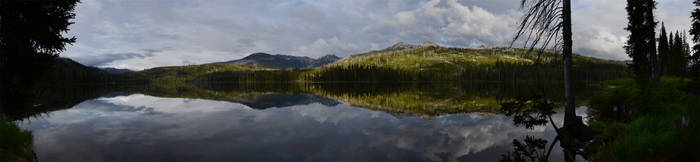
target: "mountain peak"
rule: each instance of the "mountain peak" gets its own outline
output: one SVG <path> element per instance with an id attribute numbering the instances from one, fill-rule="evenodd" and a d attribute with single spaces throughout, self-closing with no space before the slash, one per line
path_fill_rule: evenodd
<path id="1" fill-rule="evenodd" d="M 261 57 L 268 57 L 273 56 L 273 55 L 265 53 L 254 53 L 252 54 L 251 54 L 243 58 Z"/>
<path id="2" fill-rule="evenodd" d="M 419 48 L 420 46 L 410 44 L 402 42 L 399 42 L 383 50 L 386 51 L 397 51 L 401 50 L 412 49 Z"/>
<path id="3" fill-rule="evenodd" d="M 324 56 L 318 58 L 317 60 L 324 59 L 340 59 L 342 58 L 335 55 L 331 54 L 328 54 Z"/>
<path id="4" fill-rule="evenodd" d="M 238 60 L 234 60 L 223 62 L 217 62 L 211 64 L 242 64 L 262 66 L 263 67 L 276 69 L 305 68 L 312 68 L 332 63 L 340 59 L 340 58 L 334 55 L 327 55 L 317 59 L 313 59 L 305 56 L 294 56 L 278 54 L 273 55 L 266 53 L 253 53 L 243 58 Z"/>

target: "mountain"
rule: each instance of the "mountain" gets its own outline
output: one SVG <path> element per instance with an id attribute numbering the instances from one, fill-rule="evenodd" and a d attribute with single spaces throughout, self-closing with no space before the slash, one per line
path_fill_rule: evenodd
<path id="1" fill-rule="evenodd" d="M 432 42 L 428 41 L 424 41 L 419 45 L 415 45 L 402 42 L 399 42 L 391 46 L 379 51 L 380 52 L 390 52 L 399 51 L 416 49 L 430 47 L 440 47 L 440 46 Z"/>
<path id="2" fill-rule="evenodd" d="M 532 81 L 544 77 L 558 79 L 562 73 L 561 56 L 552 51 L 536 52 L 531 53 L 528 49 L 523 49 L 506 47 L 486 46 L 478 48 L 463 48 L 443 47 L 431 42 L 423 42 L 419 45 L 413 45 L 399 42 L 383 50 L 357 54 L 341 59 L 336 56 L 330 55 L 315 59 L 304 57 L 275 54 L 255 53 L 238 60 L 198 65 L 159 67 L 136 72 L 128 72 L 123 74 L 123 78 L 159 84 L 165 83 L 172 84 L 184 84 L 188 82 L 336 82 L 356 82 L 435 81 L 446 82 L 468 80 L 491 81 Z M 590 78 L 585 81 L 597 81 L 609 79 L 614 79 L 628 75 L 628 69 L 625 63 L 576 55 L 573 58 L 576 63 L 574 75 L 581 78 Z M 272 69 L 294 69 L 294 68 L 307 70 L 269 70 Z"/>
<path id="3" fill-rule="evenodd" d="M 333 63 L 341 59 L 343 59 L 334 55 L 327 55 L 322 57 L 321 57 L 312 61 L 311 63 L 311 67 L 313 68 L 318 67 L 329 64 Z"/>
<path id="4" fill-rule="evenodd" d="M 97 74 L 104 73 L 106 72 L 100 69 L 91 66 L 87 66 L 77 62 L 69 58 L 64 58 L 60 57 L 55 59 L 53 67 L 54 69 L 58 69 L 74 71 L 79 71 L 85 73 L 95 73 Z"/>
<path id="5" fill-rule="evenodd" d="M 116 74 L 128 72 L 132 72 L 134 71 L 127 69 L 126 69 L 110 68 L 112 67 L 108 68 L 101 68 L 101 70 L 111 73 Z"/>
<path id="6" fill-rule="evenodd" d="M 42 79 L 42 84 L 49 85 L 58 85 L 73 84 L 77 83 L 82 84 L 99 84 L 109 82 L 117 77 L 111 73 L 92 66 L 86 66 L 68 58 L 62 58 L 58 57 L 54 61 L 53 67 L 43 74 Z"/>
<path id="7" fill-rule="evenodd" d="M 383 50 L 380 51 L 399 51 L 403 50 L 412 49 L 420 48 L 420 46 L 416 45 L 408 44 L 403 42 L 399 42 Z"/>
<path id="8" fill-rule="evenodd" d="M 334 55 L 327 55 L 322 57 L 318 59 L 314 59 L 307 57 L 294 56 L 284 55 L 279 54 L 275 55 L 264 53 L 255 53 L 241 59 L 223 62 L 211 63 L 214 64 L 221 64 L 250 65 L 259 66 L 267 68 L 278 69 L 295 69 L 293 68 L 304 69 L 313 68 L 321 66 L 332 63 L 340 59 L 340 58 Z"/>

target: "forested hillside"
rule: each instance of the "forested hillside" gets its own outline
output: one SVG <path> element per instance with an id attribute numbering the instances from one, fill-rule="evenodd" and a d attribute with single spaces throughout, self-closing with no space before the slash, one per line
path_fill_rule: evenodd
<path id="1" fill-rule="evenodd" d="M 525 49 L 520 49 L 504 47 L 484 47 L 472 49 L 464 48 L 448 48 L 431 45 L 414 46 L 408 45 L 409 48 L 397 48 L 401 50 L 388 50 L 376 51 L 354 55 L 318 69 L 312 75 L 314 81 L 443 81 L 473 80 L 492 81 L 515 80 L 536 80 L 548 76 L 545 78 L 559 79 L 563 73 L 561 59 L 558 54 L 548 51 L 529 51 Z M 628 75 L 627 67 L 623 62 L 606 60 L 576 55 L 574 59 L 575 65 L 574 75 L 582 81 L 599 81 L 618 78 Z"/>

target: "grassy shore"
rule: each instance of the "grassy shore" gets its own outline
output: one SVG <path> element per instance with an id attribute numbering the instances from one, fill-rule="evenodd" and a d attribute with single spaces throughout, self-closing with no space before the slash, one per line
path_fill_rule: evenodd
<path id="1" fill-rule="evenodd" d="M 18 162 L 27 161 L 34 161 L 33 144 L 33 137 L 30 131 L 23 131 L 14 124 L 0 120 L 0 161 L 20 161 Z"/>

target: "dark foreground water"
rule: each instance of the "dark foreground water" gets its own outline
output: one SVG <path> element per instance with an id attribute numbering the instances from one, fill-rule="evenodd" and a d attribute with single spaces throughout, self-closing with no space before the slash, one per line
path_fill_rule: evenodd
<path id="1" fill-rule="evenodd" d="M 536 156 L 545 156 L 551 143 L 556 138 L 556 133 L 550 124 L 537 126 L 531 129 L 514 126 L 512 119 L 496 112 L 466 111 L 455 113 L 432 113 L 420 108 L 422 103 L 432 104 L 437 96 L 422 94 L 427 92 L 402 92 L 407 94 L 390 94 L 365 97 L 361 95 L 323 95 L 304 93 L 250 92 L 233 94 L 229 91 L 203 91 L 198 96 L 211 93 L 214 97 L 186 97 L 189 95 L 161 95 L 157 97 L 140 93 L 109 93 L 71 104 L 67 107 L 41 113 L 15 121 L 21 128 L 32 131 L 34 138 L 34 150 L 39 161 L 275 161 L 497 161 L 514 151 L 513 140 L 522 141 L 528 137 L 545 141 L 547 147 L 535 151 Z M 473 105 L 487 108 L 494 97 L 462 94 L 462 98 L 447 97 L 441 103 Z M 552 161 L 563 161 L 563 152 L 557 143 L 548 159 Z M 560 112 L 552 116 L 556 123 L 562 123 L 563 117 Z M 585 106 L 577 111 L 579 115 L 585 116 Z M 223 93 L 225 97 L 215 97 Z M 396 105 L 396 110 L 392 110 L 392 105 Z"/>

